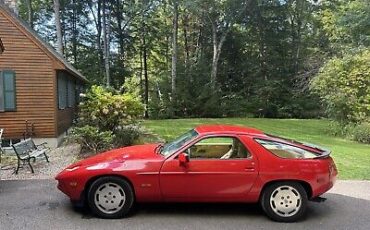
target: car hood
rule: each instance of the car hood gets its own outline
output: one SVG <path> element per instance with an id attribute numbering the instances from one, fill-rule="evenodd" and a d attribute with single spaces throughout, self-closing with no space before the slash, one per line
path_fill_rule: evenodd
<path id="1" fill-rule="evenodd" d="M 124 161 L 131 160 L 150 159 L 154 159 L 163 158 L 163 156 L 155 152 L 155 149 L 158 144 L 149 144 L 145 145 L 139 145 L 121 148 L 112 150 L 102 153 L 96 155 L 85 159 L 78 162 L 68 167 L 75 165 L 91 165 L 99 163 L 115 161 L 123 162 Z"/>

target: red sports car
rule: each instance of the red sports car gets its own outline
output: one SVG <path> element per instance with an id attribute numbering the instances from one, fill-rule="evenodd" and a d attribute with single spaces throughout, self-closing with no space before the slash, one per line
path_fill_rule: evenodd
<path id="1" fill-rule="evenodd" d="M 151 144 L 128 147 L 112 150 L 83 160 L 69 166 L 56 176 L 59 189 L 70 197 L 72 202 L 87 203 L 93 213 L 100 217 L 107 218 L 117 218 L 125 216 L 133 206 L 135 202 L 239 202 L 252 203 L 259 202 L 267 216 L 276 221 L 290 222 L 295 221 L 302 217 L 305 213 L 308 200 L 315 198 L 332 188 L 337 175 L 337 169 L 328 151 L 313 145 L 289 140 L 266 134 L 259 130 L 243 127 L 223 125 L 202 125 L 191 130 L 169 143 L 163 144 Z"/>

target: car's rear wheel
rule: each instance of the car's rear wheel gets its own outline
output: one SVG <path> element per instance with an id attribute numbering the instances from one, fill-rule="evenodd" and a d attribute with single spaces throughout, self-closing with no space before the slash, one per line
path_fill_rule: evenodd
<path id="1" fill-rule="evenodd" d="M 134 195 L 133 190 L 131 186 L 127 181 L 117 177 L 101 177 L 93 182 L 88 190 L 88 202 L 89 206 L 94 214 L 100 217 L 105 218 L 118 218 L 123 217 L 128 214 L 132 207 L 134 202 Z"/>
<path id="2" fill-rule="evenodd" d="M 293 222 L 298 220 L 302 218 L 306 212 L 307 202 L 307 194 L 305 190 L 301 184 L 294 182 L 277 182 L 266 187 L 263 192 L 261 199 L 261 205 L 268 217 L 276 221 L 283 222 Z"/>

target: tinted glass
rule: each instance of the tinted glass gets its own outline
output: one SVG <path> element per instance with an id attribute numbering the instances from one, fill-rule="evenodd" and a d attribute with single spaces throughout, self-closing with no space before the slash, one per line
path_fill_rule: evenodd
<path id="1" fill-rule="evenodd" d="M 182 135 L 173 141 L 163 146 L 163 148 L 161 152 L 162 155 L 170 155 L 183 146 L 187 143 L 194 139 L 198 134 L 195 130 L 191 130 L 186 133 Z"/>
<path id="2" fill-rule="evenodd" d="M 279 142 L 270 140 L 258 139 L 254 139 L 265 148 L 275 155 L 282 158 L 313 158 L 318 156 L 312 152 L 306 150 L 301 148 Z"/>

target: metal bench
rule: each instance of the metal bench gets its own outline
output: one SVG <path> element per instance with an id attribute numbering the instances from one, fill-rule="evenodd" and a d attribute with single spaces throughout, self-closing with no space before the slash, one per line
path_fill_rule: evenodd
<path id="1" fill-rule="evenodd" d="M 45 161 L 49 162 L 49 159 L 46 153 L 49 149 L 46 145 L 46 143 L 43 143 L 39 145 L 35 145 L 35 144 L 31 138 L 30 138 L 17 143 L 12 145 L 13 148 L 17 156 L 18 161 L 17 162 L 17 169 L 15 170 L 15 174 L 18 174 L 19 168 L 22 168 L 27 163 L 30 168 L 32 173 L 35 173 L 31 164 L 31 159 L 34 163 L 38 157 L 42 156 L 47 160 Z"/>

